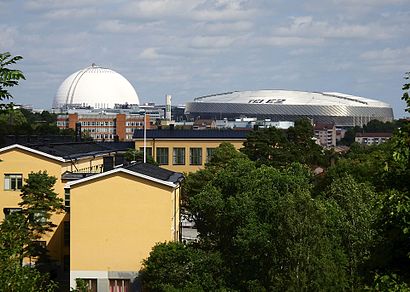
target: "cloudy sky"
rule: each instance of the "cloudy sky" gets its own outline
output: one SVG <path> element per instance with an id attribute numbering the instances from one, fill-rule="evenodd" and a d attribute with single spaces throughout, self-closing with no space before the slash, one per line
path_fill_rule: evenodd
<path id="1" fill-rule="evenodd" d="M 182 104 L 197 96 L 236 90 L 269 89 L 284 89 L 316 91 L 334 91 L 378 99 L 390 103 L 393 107 L 396 117 L 404 116 L 404 104 L 400 99 L 404 72 L 410 71 L 410 0 L 220 0 L 142 0 L 138 1 L 114 0 L 0 0 L 0 51 L 9 51 L 14 55 L 21 55 L 25 58 L 18 65 L 28 79 L 11 92 L 15 95 L 15 102 L 33 105 L 38 108 L 50 108 L 57 88 L 68 75 L 93 63 L 110 68 L 124 75 L 136 89 L 141 101 L 163 103 L 165 94 L 172 94 L 174 104 Z"/>

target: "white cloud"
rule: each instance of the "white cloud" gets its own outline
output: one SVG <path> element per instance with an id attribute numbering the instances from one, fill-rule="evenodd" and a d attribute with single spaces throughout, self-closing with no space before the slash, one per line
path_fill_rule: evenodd
<path id="1" fill-rule="evenodd" d="M 44 14 L 45 18 L 49 19 L 58 20 L 67 19 L 71 20 L 75 19 L 88 18 L 93 16 L 97 16 L 98 14 L 97 10 L 95 8 L 91 7 L 92 8 L 65 8 L 52 10 Z"/>
<path id="2" fill-rule="evenodd" d="M 370 23 L 366 25 L 358 24 L 350 24 L 339 22 L 335 24 L 331 24 L 326 21 L 315 21 L 312 16 L 303 16 L 301 17 L 292 17 L 292 23 L 288 26 L 284 26 L 274 29 L 274 34 L 289 36 L 311 36 L 319 38 L 325 38 L 330 39 L 334 38 L 359 39 L 387 39 L 394 36 L 394 32 L 392 28 L 388 27 L 383 27 L 376 23 Z"/>
<path id="3" fill-rule="evenodd" d="M 158 53 L 156 48 L 146 48 L 139 54 L 139 58 L 145 60 L 155 60 L 161 57 L 160 56 Z"/>
<path id="4" fill-rule="evenodd" d="M 17 28 L 15 27 L 0 24 L 0 51 L 10 51 L 14 49 L 15 41 L 15 37 L 17 34 Z"/>
<path id="5" fill-rule="evenodd" d="M 145 24 L 137 24 L 128 22 L 124 22 L 117 19 L 114 19 L 110 20 L 104 20 L 98 23 L 95 30 L 107 33 L 135 33 L 140 32 L 149 25 Z"/>
<path id="6" fill-rule="evenodd" d="M 221 34 L 221 32 L 226 33 L 231 32 L 235 33 L 236 32 L 242 32 L 251 30 L 253 27 L 253 23 L 250 21 L 235 21 L 231 22 L 204 22 L 197 25 L 197 29 L 202 29 L 210 33 L 214 33 Z"/>
<path id="7" fill-rule="evenodd" d="M 365 61 L 370 69 L 374 71 L 387 73 L 394 72 L 404 72 L 409 71 L 410 66 L 410 62 L 409 58 L 410 54 L 410 46 L 407 47 L 394 49 L 390 48 L 386 48 L 381 50 L 374 50 L 363 52 L 359 57 L 360 59 Z"/>
<path id="8" fill-rule="evenodd" d="M 220 36 L 197 36 L 192 39 L 191 45 L 196 48 L 225 48 L 231 46 L 235 40 L 236 39 L 232 37 Z"/>
<path id="9" fill-rule="evenodd" d="M 268 36 L 264 37 L 260 37 L 255 40 L 254 45 L 265 45 L 281 47 L 294 46 L 316 46 L 321 44 L 325 41 L 324 40 L 320 38 L 315 38 L 291 36 Z"/>

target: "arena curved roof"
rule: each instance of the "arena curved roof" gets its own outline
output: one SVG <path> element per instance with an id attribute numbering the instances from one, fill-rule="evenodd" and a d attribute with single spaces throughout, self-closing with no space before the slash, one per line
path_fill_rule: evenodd
<path id="1" fill-rule="evenodd" d="M 186 103 L 186 114 L 191 117 L 212 118 L 237 118 L 242 116 L 262 118 L 269 118 L 275 121 L 284 120 L 293 121 L 303 117 L 307 117 L 319 122 L 328 122 L 343 126 L 362 125 L 373 119 L 385 121 L 391 121 L 393 118 L 393 112 L 389 104 L 377 100 L 335 92 L 316 92 L 281 90 L 258 90 L 256 91 L 237 91 L 198 97 L 192 102 Z"/>
<path id="2" fill-rule="evenodd" d="M 139 104 L 139 98 L 134 88 L 127 79 L 120 74 L 110 69 L 101 67 L 94 64 L 93 65 L 78 71 L 72 74 L 64 80 L 58 89 L 53 102 L 53 108 L 63 108 L 90 107 L 99 109 L 114 108 L 115 104 Z"/>

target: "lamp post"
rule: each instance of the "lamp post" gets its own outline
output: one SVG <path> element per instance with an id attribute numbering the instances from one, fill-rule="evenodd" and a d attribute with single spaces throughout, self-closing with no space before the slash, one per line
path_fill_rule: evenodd
<path id="1" fill-rule="evenodd" d="M 145 110 L 143 111 L 139 111 L 141 112 L 139 113 L 144 115 L 144 127 L 143 125 L 144 132 L 143 149 L 143 163 L 146 163 L 146 112 Z"/>

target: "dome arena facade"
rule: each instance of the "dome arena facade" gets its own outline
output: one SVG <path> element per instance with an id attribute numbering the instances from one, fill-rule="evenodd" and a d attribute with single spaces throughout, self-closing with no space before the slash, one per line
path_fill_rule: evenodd
<path id="1" fill-rule="evenodd" d="M 58 89 L 53 102 L 53 109 L 64 109 L 83 108 L 88 107 L 96 109 L 113 109 L 116 104 L 126 104 L 139 105 L 139 98 L 134 88 L 127 79 L 120 74 L 110 69 L 101 67 L 94 64 L 93 65 L 78 71 L 72 74 L 64 80 Z"/>
<path id="2" fill-rule="evenodd" d="M 265 119 L 269 119 L 272 121 L 295 121 L 301 118 L 311 118 L 314 122 L 333 123 L 339 126 L 348 126 L 363 125 L 374 119 L 379 120 L 384 122 L 393 120 L 393 110 L 389 104 L 379 101 L 367 98 L 334 92 L 314 92 L 283 90 L 259 90 L 257 91 L 238 91 L 204 96 L 195 98 L 193 102 L 188 102 L 186 105 L 185 113 L 189 118 L 214 119 L 233 119 L 241 117 L 255 117 L 260 120 Z"/>

